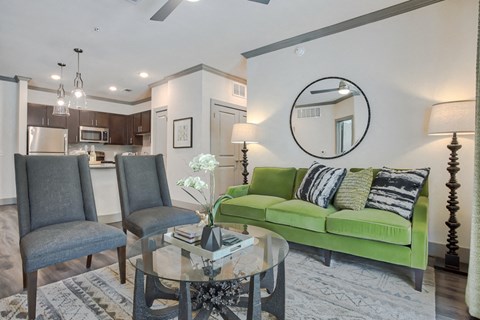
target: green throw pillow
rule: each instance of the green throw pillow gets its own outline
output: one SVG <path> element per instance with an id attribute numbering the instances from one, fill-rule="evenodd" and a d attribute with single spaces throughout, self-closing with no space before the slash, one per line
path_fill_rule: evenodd
<path id="1" fill-rule="evenodd" d="M 338 209 L 362 210 L 365 206 L 370 190 L 373 179 L 373 168 L 369 168 L 356 172 L 348 172 L 342 182 L 334 198 L 334 206 Z"/>

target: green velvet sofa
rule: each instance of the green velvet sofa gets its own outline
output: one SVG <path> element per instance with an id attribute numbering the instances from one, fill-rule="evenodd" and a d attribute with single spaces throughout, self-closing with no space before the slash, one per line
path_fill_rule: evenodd
<path id="1" fill-rule="evenodd" d="M 414 208 L 412 220 L 407 220 L 395 213 L 371 208 L 365 208 L 359 211 L 345 210 L 338 210 L 331 204 L 326 208 L 295 198 L 295 193 L 308 169 L 260 167 L 254 169 L 250 185 L 231 186 L 226 193 L 234 197 L 222 203 L 215 217 L 215 221 L 254 225 L 266 228 L 280 234 L 288 241 L 324 249 L 325 265 L 329 266 L 332 251 L 345 253 L 412 268 L 415 272 L 415 289 L 421 291 L 424 271 L 427 267 L 428 253 L 428 181 L 424 184 Z M 375 168 L 374 175 L 379 171 Z M 350 169 L 356 171 L 361 169 Z"/>

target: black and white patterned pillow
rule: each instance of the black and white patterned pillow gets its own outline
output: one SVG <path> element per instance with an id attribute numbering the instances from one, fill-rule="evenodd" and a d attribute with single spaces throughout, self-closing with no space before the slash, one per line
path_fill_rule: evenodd
<path id="1" fill-rule="evenodd" d="M 426 168 L 409 170 L 398 170 L 387 168 L 382 168 L 375 177 L 367 200 L 366 207 L 374 208 L 394 212 L 409 220 L 411 219 L 415 202 L 417 201 L 420 192 L 429 174 L 430 168 Z"/>
<path id="2" fill-rule="evenodd" d="M 340 185 L 347 172 L 346 168 L 335 168 L 327 167 L 316 162 L 314 162 L 310 167 L 300 185 L 296 193 L 296 198 L 310 202 L 326 208 L 329 204 Z"/>

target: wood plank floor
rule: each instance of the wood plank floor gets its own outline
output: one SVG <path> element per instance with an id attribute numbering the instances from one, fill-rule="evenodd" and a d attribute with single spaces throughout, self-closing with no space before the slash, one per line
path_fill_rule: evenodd
<path id="1" fill-rule="evenodd" d="M 18 244 L 18 227 L 16 210 L 16 206 L 0 206 L 0 298 L 6 297 L 17 293 L 22 292 L 22 284 L 21 261 Z M 439 270 L 435 270 L 436 290 L 436 319 L 447 320 L 470 319 L 477 319 L 469 316 L 465 300 L 466 276 L 463 276 Z M 87 271 L 85 267 L 86 258 L 81 258 L 39 270 L 38 283 L 39 286 L 54 282 L 83 273 Z M 93 255 L 92 269 L 97 269 L 117 262 L 117 258 L 116 251 L 111 250 Z M 136 237 L 128 232 L 128 242 L 131 243 L 136 240 Z M 430 262 L 433 266 L 433 257 Z M 118 228 L 121 225 L 115 224 Z"/>

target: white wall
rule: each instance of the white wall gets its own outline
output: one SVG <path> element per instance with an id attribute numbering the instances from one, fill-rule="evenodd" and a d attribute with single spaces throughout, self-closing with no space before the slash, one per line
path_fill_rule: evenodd
<path id="1" fill-rule="evenodd" d="M 0 80 L 0 205 L 6 203 L 11 203 L 12 199 L 16 197 L 15 185 L 14 164 L 13 154 L 17 151 L 17 112 L 18 98 L 17 94 L 18 88 L 18 83 Z"/>
<path id="2" fill-rule="evenodd" d="M 205 125 L 202 121 L 202 77 L 201 72 L 196 72 L 191 74 L 169 81 L 168 88 L 169 101 L 168 105 L 167 144 L 167 156 L 168 158 L 167 171 L 169 186 L 172 199 L 188 202 L 192 202 L 188 195 L 175 185 L 180 178 L 193 175 L 188 166 L 189 161 L 197 154 L 208 151 L 206 144 L 208 143 L 202 139 L 203 135 L 201 131 L 205 130 Z M 188 118 L 193 117 L 193 148 L 173 148 L 173 121 L 179 119 Z"/>
<path id="3" fill-rule="evenodd" d="M 200 153 L 210 153 L 210 100 L 214 99 L 246 107 L 246 100 L 232 95 L 233 81 L 229 79 L 207 71 L 201 70 L 194 73 L 170 80 L 166 83 L 152 88 L 152 109 L 167 109 L 168 120 L 167 139 L 167 175 L 171 196 L 174 201 L 190 203 L 195 203 L 181 188 L 176 186 L 176 182 L 181 178 L 191 175 L 202 175 L 192 172 L 188 165 L 192 158 Z M 193 148 L 173 149 L 173 120 L 193 117 Z M 152 130 L 152 136 L 156 135 Z"/>
<path id="4" fill-rule="evenodd" d="M 387 166 L 403 168 L 431 167 L 430 186 L 430 241 L 445 244 L 447 235 L 447 227 L 443 224 L 448 217 L 448 212 L 445 208 L 448 192 L 445 183 L 450 177 L 446 170 L 449 152 L 446 147 L 450 139 L 427 135 L 427 124 L 431 105 L 440 102 L 475 98 L 475 73 L 478 1 L 470 0 L 447 0 L 415 11 L 365 26 L 305 43 L 306 54 L 301 57 L 295 56 L 293 47 L 248 59 L 248 121 L 260 124 L 260 144 L 250 146 L 249 157 L 251 166 L 309 166 L 314 159 L 303 152 L 295 143 L 290 133 L 289 120 L 291 106 L 299 92 L 308 84 L 317 79 L 329 76 L 344 77 L 356 83 L 365 93 L 370 103 L 372 117 L 370 128 L 363 142 L 352 152 L 338 159 L 320 161 L 328 165 L 343 167 L 376 167 Z M 472 203 L 473 167 L 473 137 L 460 136 L 460 142 L 464 146 L 459 152 L 461 170 L 457 177 L 462 186 L 459 190 L 460 209 L 458 216 L 462 225 L 459 230 L 459 246 L 469 248 L 469 236 Z"/>

